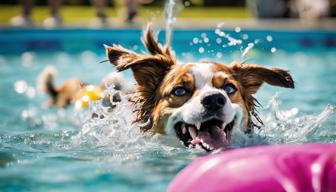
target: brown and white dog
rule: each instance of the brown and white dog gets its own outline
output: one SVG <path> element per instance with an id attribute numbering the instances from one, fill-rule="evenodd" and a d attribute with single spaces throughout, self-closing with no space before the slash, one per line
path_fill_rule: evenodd
<path id="1" fill-rule="evenodd" d="M 84 82 L 78 78 L 70 78 L 64 81 L 62 85 L 56 87 L 55 83 L 56 69 L 51 66 L 47 66 L 41 73 L 38 78 L 38 90 L 45 93 L 49 95 L 50 99 L 46 104 L 46 107 L 50 107 L 53 106 L 57 108 L 65 108 L 73 104 L 75 105 L 76 109 L 81 109 L 87 107 L 88 103 L 95 100 L 103 99 L 103 103 L 112 107 L 114 107 L 110 101 L 110 95 L 104 94 L 105 85 L 113 86 L 114 89 L 126 93 L 130 92 L 130 89 L 123 83 L 124 79 L 122 75 L 117 73 L 111 73 L 105 76 L 100 84 L 96 85 L 91 85 Z M 121 101 L 120 95 L 117 91 L 112 97 L 112 102 L 117 102 Z"/>
<path id="2" fill-rule="evenodd" d="M 141 55 L 116 45 L 111 46 L 105 46 L 109 61 L 115 66 L 118 71 L 122 71 L 130 68 L 137 84 L 136 92 L 134 97 L 136 117 L 136 122 L 143 123 L 143 130 L 151 130 L 157 133 L 175 136 L 179 140 L 186 146 L 200 146 L 204 149 L 210 151 L 228 145 L 235 132 L 249 133 L 255 126 L 252 116 L 256 116 L 255 107 L 257 102 L 253 96 L 264 82 L 271 85 L 289 88 L 294 88 L 294 83 L 291 76 L 287 71 L 277 68 L 269 67 L 265 67 L 253 64 L 242 64 L 236 61 L 230 65 L 215 62 L 181 63 L 177 62 L 169 46 L 161 46 L 153 35 L 150 25 L 146 30 L 143 42 L 149 53 L 148 55 Z"/>

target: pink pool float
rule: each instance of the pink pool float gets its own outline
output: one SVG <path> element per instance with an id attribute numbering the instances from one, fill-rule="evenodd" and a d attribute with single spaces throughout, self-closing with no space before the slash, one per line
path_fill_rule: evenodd
<path id="1" fill-rule="evenodd" d="M 306 144 L 302 145 L 284 145 L 264 146 L 236 149 L 224 152 L 220 154 L 206 156 L 195 161 L 181 171 L 174 179 L 168 188 L 168 192 L 224 192 L 228 191 L 233 192 L 262 192 L 336 192 L 336 144 Z"/>

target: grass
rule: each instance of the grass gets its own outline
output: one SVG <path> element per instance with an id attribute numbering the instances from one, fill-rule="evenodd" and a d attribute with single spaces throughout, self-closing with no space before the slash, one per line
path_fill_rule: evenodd
<path id="1" fill-rule="evenodd" d="M 217 7 L 208 8 L 198 7 L 188 7 L 183 10 L 178 14 L 178 18 L 247 18 L 251 16 L 245 8 L 239 8 Z M 95 17 L 95 9 L 90 6 L 63 6 L 61 10 L 61 14 L 63 18 L 65 24 L 71 24 L 86 21 L 91 18 Z M 21 10 L 21 6 L 0 6 L 0 24 L 7 25 L 12 17 L 20 14 Z M 155 18 L 162 17 L 163 13 L 163 8 L 157 7 L 141 7 L 139 10 L 139 17 L 148 20 Z M 45 5 L 41 7 L 35 7 L 32 14 L 33 18 L 36 23 L 40 23 L 48 16 L 49 10 Z M 123 18 L 124 14 L 123 10 L 119 8 L 110 7 L 107 11 L 109 17 L 114 17 L 119 19 Z"/>

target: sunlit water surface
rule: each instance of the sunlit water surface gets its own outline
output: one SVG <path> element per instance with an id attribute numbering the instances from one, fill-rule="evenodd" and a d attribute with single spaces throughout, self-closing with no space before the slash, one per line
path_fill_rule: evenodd
<path id="1" fill-rule="evenodd" d="M 46 65 L 55 65 L 58 71 L 57 84 L 61 84 L 64 79 L 75 76 L 79 77 L 86 82 L 99 83 L 102 77 L 114 69 L 109 63 L 98 63 L 105 59 L 104 51 L 97 53 L 88 51 L 77 54 L 62 52 L 41 53 L 27 52 L 18 56 L 0 55 L 0 75 L 1 79 L 0 104 L 0 191 L 164 191 L 176 173 L 197 157 L 206 154 L 200 150 L 193 150 L 166 144 L 165 137 L 140 134 L 139 128 L 131 123 L 134 116 L 130 104 L 125 101 L 121 102 L 113 113 L 107 113 L 105 108 L 98 102 L 94 103 L 85 111 L 75 112 L 72 107 L 65 110 L 47 109 L 41 107 L 48 97 L 36 91 L 36 78 Z M 191 39 L 190 44 L 198 52 L 177 52 L 178 60 L 183 61 L 214 60 L 226 63 L 236 60 L 245 60 L 267 66 L 281 67 L 290 71 L 296 83 L 296 88 L 292 90 L 264 85 L 256 96 L 263 106 L 257 109 L 266 126 L 256 131 L 246 140 L 233 143 L 234 147 L 265 144 L 300 143 L 320 142 L 325 143 L 336 143 L 335 103 L 336 86 L 336 51 L 316 50 L 307 52 L 299 51 L 286 52 L 275 48 L 268 50 L 254 50 L 252 44 L 230 52 L 212 50 L 204 44 L 211 40 L 202 34 Z M 103 119 L 91 118 L 92 111 L 108 117 Z M 123 74 L 131 79 L 130 72 Z M 219 44 L 223 40 L 213 39 Z M 112 88 L 109 92 L 116 92 Z M 234 39 L 232 43 L 238 43 Z"/>

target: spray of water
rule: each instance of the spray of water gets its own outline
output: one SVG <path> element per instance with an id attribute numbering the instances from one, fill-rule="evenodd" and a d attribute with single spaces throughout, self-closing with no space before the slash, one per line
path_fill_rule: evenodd
<path id="1" fill-rule="evenodd" d="M 170 45 L 171 41 L 172 31 L 173 24 L 174 24 L 176 20 L 174 8 L 176 4 L 176 0 L 168 0 L 168 1 L 165 6 L 165 21 L 166 39 L 166 44 L 169 45 Z"/>
<path id="2" fill-rule="evenodd" d="M 128 101 L 126 96 L 122 95 L 123 99 L 112 112 L 107 112 L 108 110 L 98 102 L 91 103 L 89 110 L 85 112 L 86 115 L 81 117 L 84 123 L 80 132 L 73 139 L 73 144 L 80 145 L 111 146 L 114 153 L 124 154 L 128 154 L 133 151 L 141 152 L 145 153 L 154 149 L 158 149 L 166 151 L 179 150 L 188 150 L 183 148 L 182 144 L 178 143 L 172 145 L 170 139 L 160 135 L 145 134 L 141 133 L 139 128 L 136 124 L 132 124 L 134 117 L 132 107 Z M 278 95 L 276 95 L 269 101 L 269 105 L 261 112 L 265 126 L 259 130 L 255 130 L 253 134 L 242 138 L 238 138 L 233 141 L 233 145 L 238 147 L 245 146 L 265 144 L 303 143 L 315 141 L 326 142 L 336 142 L 336 133 L 330 135 L 330 127 L 324 126 L 335 114 L 335 106 L 329 105 L 319 114 L 315 115 L 311 115 L 301 114 L 298 108 L 294 108 L 286 110 L 282 110 L 278 100 Z M 112 89 L 108 89 L 110 94 L 114 94 L 116 91 Z M 94 119 L 92 113 L 98 114 Z M 328 139 L 325 138 L 328 134 Z"/>
<path id="3" fill-rule="evenodd" d="M 240 27 L 235 27 L 234 32 L 227 32 L 224 27 L 225 27 L 224 22 L 218 23 L 214 31 L 216 35 L 215 38 L 211 37 L 212 35 L 209 38 L 205 32 L 200 34 L 200 37 L 198 36 L 193 37 L 190 43 L 190 46 L 198 46 L 198 52 L 202 54 L 212 55 L 219 59 L 223 58 L 223 52 L 237 48 L 240 52 L 240 54 L 235 56 L 234 60 L 239 60 L 243 62 L 249 59 L 250 54 L 252 49 L 261 43 L 265 43 L 269 44 L 273 42 L 273 37 L 269 35 L 265 36 L 265 39 L 253 39 L 249 38 L 248 34 L 244 33 Z M 272 47 L 269 51 L 274 54 L 277 51 L 275 47 Z"/>
<path id="4" fill-rule="evenodd" d="M 282 110 L 279 104 L 278 100 L 278 95 L 275 95 L 270 101 L 266 110 L 271 111 L 271 113 L 264 114 L 264 117 L 266 125 L 263 129 L 259 130 L 257 133 L 265 137 L 267 142 L 273 144 L 296 143 L 304 143 L 317 141 L 322 142 L 330 142 L 335 137 L 335 133 L 330 132 L 330 127 L 324 126 L 328 119 L 330 121 L 335 114 L 335 106 L 331 105 L 327 105 L 323 111 L 319 114 L 315 115 L 311 115 L 301 114 L 298 108 L 294 108 L 287 110 Z M 328 139 L 324 137 L 326 130 L 328 133 Z"/>
<path id="5" fill-rule="evenodd" d="M 241 45 L 242 44 L 242 40 L 240 39 L 234 38 L 230 35 L 226 33 L 221 29 L 224 25 L 224 23 L 219 23 L 216 28 L 215 33 L 220 37 L 224 38 L 228 40 L 227 44 L 228 46 L 232 46 Z"/>
<path id="6" fill-rule="evenodd" d="M 120 94 L 122 99 L 120 103 L 114 103 L 116 107 L 112 111 L 100 101 L 91 102 L 88 109 L 74 113 L 71 109 L 67 110 L 48 111 L 32 106 L 22 111 L 21 118 L 28 126 L 31 132 L 14 135 L 0 135 L 0 144 L 13 146 L 15 147 L 17 140 L 22 140 L 30 148 L 26 150 L 36 150 L 59 151 L 63 153 L 65 148 L 69 152 L 73 151 L 81 158 L 85 158 L 96 159 L 123 163 L 122 162 L 151 157 L 159 158 L 164 157 L 181 156 L 180 158 L 190 158 L 199 154 L 203 154 L 205 151 L 187 149 L 174 138 L 150 133 L 142 133 L 137 124 L 133 124 L 134 117 L 133 106 L 128 100 L 128 96 L 114 89 L 112 85 L 106 85 L 106 92 L 110 95 Z M 232 145 L 236 147 L 267 144 L 279 144 L 298 143 L 319 142 L 336 143 L 336 133 L 334 129 L 335 110 L 335 106 L 327 105 L 324 110 L 317 114 L 306 114 L 302 112 L 297 108 L 284 109 L 279 100 L 279 96 L 275 95 L 269 102 L 268 106 L 260 111 L 260 116 L 265 124 L 260 130 L 255 129 L 253 134 L 245 135 L 234 139 Z M 23 94 L 29 85 L 22 82 L 16 82 L 14 88 L 19 94 Z M 208 36 L 203 35 L 203 40 Z M 113 102 L 112 98 L 109 99 Z"/>

